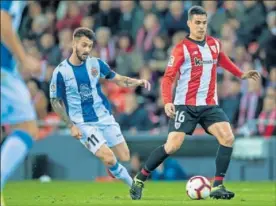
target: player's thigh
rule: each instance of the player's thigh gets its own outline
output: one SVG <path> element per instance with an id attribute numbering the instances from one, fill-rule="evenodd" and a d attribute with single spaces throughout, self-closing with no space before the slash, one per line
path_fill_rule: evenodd
<path id="1" fill-rule="evenodd" d="M 76 125 L 78 126 L 82 133 L 82 137 L 80 140 L 80 141 L 89 151 L 95 155 L 97 151 L 101 148 L 102 145 L 106 144 L 106 141 L 103 135 L 103 132 L 97 127 L 93 126 L 90 124 L 82 124 L 80 125 Z"/>
<path id="2" fill-rule="evenodd" d="M 217 138 L 218 142 L 222 145 L 231 147 L 233 145 L 234 141 L 234 134 L 233 134 L 231 126 L 229 122 L 217 122 L 208 127 L 208 132 Z"/>
<path id="3" fill-rule="evenodd" d="M 105 165 L 109 167 L 110 166 L 114 165 L 116 163 L 116 159 L 114 154 L 112 150 L 105 144 L 101 145 L 99 149 L 96 151 L 95 156 L 102 160 L 102 161 Z"/>
<path id="4" fill-rule="evenodd" d="M 197 118 L 197 114 L 190 109 L 189 106 L 180 105 L 176 105 L 175 107 L 176 111 L 176 114 L 174 119 L 171 118 L 169 121 L 169 133 L 173 132 L 177 132 L 184 133 L 190 135 L 192 135 L 196 127 L 198 121 Z"/>
<path id="5" fill-rule="evenodd" d="M 232 145 L 234 138 L 234 137 L 229 120 L 227 116 L 221 108 L 217 106 L 212 106 L 202 112 L 200 119 L 200 123 L 203 128 L 204 128 L 206 132 L 216 137 L 220 143 L 227 146 L 228 145 Z"/>
<path id="6" fill-rule="evenodd" d="M 12 125 L 13 128 L 21 129 L 29 133 L 34 137 L 37 132 L 36 117 L 34 108 L 32 105 L 30 94 L 25 83 L 21 79 L 21 78 L 13 74 L 1 70 L 1 125 Z"/>

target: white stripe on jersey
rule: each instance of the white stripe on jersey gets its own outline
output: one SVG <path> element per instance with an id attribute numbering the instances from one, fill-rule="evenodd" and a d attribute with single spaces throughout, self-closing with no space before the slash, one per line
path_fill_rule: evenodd
<path id="1" fill-rule="evenodd" d="M 93 107 L 96 114 L 99 119 L 103 116 L 105 116 L 108 112 L 104 105 L 103 104 L 103 100 L 98 93 L 97 86 L 98 83 L 99 85 L 99 77 L 93 77 L 91 72 L 91 68 L 94 68 L 98 70 L 98 74 L 100 74 L 100 66 L 97 59 L 95 58 L 91 58 L 90 61 L 87 61 L 86 67 L 88 75 L 89 75 L 91 85 L 92 89 L 92 94 L 94 102 Z"/>
<path id="2" fill-rule="evenodd" d="M 72 67 L 68 64 L 67 60 L 65 60 L 61 63 L 62 65 L 59 69 L 63 77 L 65 85 L 66 93 L 66 97 L 68 104 L 69 115 L 70 119 L 74 122 L 83 122 L 83 116 L 81 106 L 81 99 L 76 97 L 74 94 L 78 89 L 78 87 L 76 79 L 75 79 Z"/>
<path id="3" fill-rule="evenodd" d="M 184 103 L 186 101 L 186 97 L 188 90 L 188 85 L 190 78 L 191 80 L 191 75 L 192 67 L 191 58 L 187 48 L 185 44 L 183 44 L 184 53 L 185 57 L 184 56 L 185 61 L 184 62 L 180 68 L 180 77 L 177 83 L 175 101 L 174 99 L 174 104 L 177 105 L 183 105 L 183 101 Z"/>
<path id="4" fill-rule="evenodd" d="M 11 4 L 11 6 L 9 10 L 9 13 L 12 17 L 12 24 L 14 29 L 17 30 L 19 28 L 22 17 L 22 14 L 24 9 L 26 5 L 26 2 L 24 1 L 13 1 Z"/>
<path id="5" fill-rule="evenodd" d="M 213 64 L 203 64 L 202 69 L 203 69 L 202 74 L 200 78 L 200 85 L 198 91 L 196 95 L 196 106 L 202 105 L 206 105 L 206 99 L 208 94 L 210 82 L 211 82 L 211 76 L 212 72 Z M 202 57 L 202 62 L 206 61 L 206 62 L 211 60 L 213 61 L 212 53 L 211 52 L 207 43 L 206 43 L 204 47 L 200 46 L 198 46 L 200 52 Z"/>

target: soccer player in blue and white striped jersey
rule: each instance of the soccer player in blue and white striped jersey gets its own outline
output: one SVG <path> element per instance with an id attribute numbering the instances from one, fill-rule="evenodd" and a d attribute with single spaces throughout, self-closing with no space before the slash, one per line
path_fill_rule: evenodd
<path id="1" fill-rule="evenodd" d="M 54 70 L 50 86 L 50 95 L 52 107 L 55 111 L 63 120 L 71 131 L 71 135 L 79 139 L 82 144 L 105 164 L 113 176 L 124 181 L 130 187 L 132 183 L 132 179 L 125 168 L 117 160 L 116 156 L 122 161 L 129 161 L 129 149 L 121 132 L 120 127 L 113 117 L 109 102 L 102 92 L 99 80 L 102 78 L 115 82 L 118 86 L 129 87 L 143 86 L 150 89 L 150 83 L 145 80 L 134 79 L 120 75 L 111 70 L 109 66 L 103 61 L 97 58 L 88 56 L 92 49 L 93 43 L 95 39 L 94 31 L 82 27 L 75 30 L 73 36 L 73 51 L 70 57 L 59 64 Z"/>
<path id="2" fill-rule="evenodd" d="M 23 10 L 26 5 L 26 1 L 1 1 L 1 125 L 9 125 L 13 130 L 5 140 L 1 147 L 1 206 L 5 206 L 2 199 L 2 192 L 5 184 L 9 177 L 23 160 L 32 146 L 33 142 L 36 138 L 38 129 L 36 122 L 36 114 L 31 102 L 30 94 L 20 74 L 21 71 L 28 72 L 35 74 L 40 74 L 40 62 L 36 59 L 26 53 L 20 40 L 17 36 L 16 31 L 19 27 Z"/>

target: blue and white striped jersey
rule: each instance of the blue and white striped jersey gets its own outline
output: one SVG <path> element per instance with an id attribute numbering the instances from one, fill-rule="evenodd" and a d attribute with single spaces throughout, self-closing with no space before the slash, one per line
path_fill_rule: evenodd
<path id="1" fill-rule="evenodd" d="M 13 29 L 16 31 L 20 25 L 22 14 L 23 11 L 25 6 L 26 6 L 26 1 L 16 1 L 8 0 L 3 1 L 1 0 L 1 10 L 3 10 L 7 12 L 11 17 L 12 19 Z M 15 62 L 13 56 L 13 55 L 5 45 L 1 42 L 1 69 L 4 69 L 10 72 L 13 72 L 15 68 Z M 4 22 L 0 22 L 4 24 L 6 23 Z"/>
<path id="2" fill-rule="evenodd" d="M 50 86 L 50 98 L 58 98 L 62 99 L 65 105 L 68 114 L 70 118 L 74 123 L 93 122 L 97 122 L 100 118 L 111 114 L 111 109 L 110 104 L 106 97 L 102 92 L 101 87 L 99 80 L 101 78 L 111 79 L 115 77 L 115 72 L 111 70 L 109 66 L 104 62 L 98 58 L 92 57 L 93 58 L 88 57 L 86 61 L 82 64 L 78 66 L 73 65 L 66 59 L 54 70 Z"/>

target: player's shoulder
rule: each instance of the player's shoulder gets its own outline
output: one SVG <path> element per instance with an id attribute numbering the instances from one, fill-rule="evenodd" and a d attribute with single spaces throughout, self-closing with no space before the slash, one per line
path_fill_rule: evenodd
<path id="1" fill-rule="evenodd" d="M 67 63 L 67 59 L 63 60 L 54 70 L 54 73 L 59 73 L 57 72 L 64 73 L 66 69 L 70 67 L 71 66 Z"/>
<path id="2" fill-rule="evenodd" d="M 212 42 L 212 41 L 216 42 L 220 44 L 220 42 L 219 38 L 214 37 L 209 35 L 206 36 L 206 41 L 208 42 Z"/>

